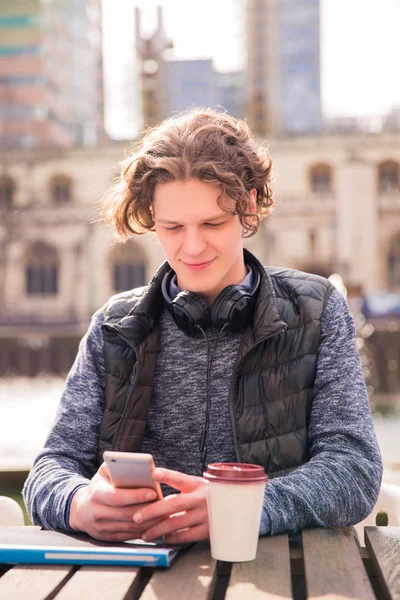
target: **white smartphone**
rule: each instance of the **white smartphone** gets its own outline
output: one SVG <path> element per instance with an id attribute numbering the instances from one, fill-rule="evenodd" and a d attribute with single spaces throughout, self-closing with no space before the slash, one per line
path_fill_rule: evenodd
<path id="1" fill-rule="evenodd" d="M 155 467 L 154 461 L 151 454 L 111 451 L 104 451 L 103 458 L 107 465 L 111 481 L 115 487 L 122 488 L 150 488 L 156 490 L 157 498 L 162 500 L 163 496 L 160 484 L 153 479 L 152 473 Z"/>

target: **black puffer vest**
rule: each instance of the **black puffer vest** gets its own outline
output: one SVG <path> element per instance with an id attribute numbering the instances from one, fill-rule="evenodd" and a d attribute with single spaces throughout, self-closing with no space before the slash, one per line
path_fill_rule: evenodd
<path id="1" fill-rule="evenodd" d="M 323 278 L 293 270 L 263 267 L 253 255 L 245 250 L 245 263 L 260 270 L 261 280 L 252 325 L 244 330 L 231 382 L 230 407 L 237 460 L 241 462 L 261 464 L 270 476 L 284 475 L 308 460 L 307 432 L 316 368 L 321 316 L 334 286 Z M 101 425 L 98 455 L 100 465 L 104 450 L 139 451 L 151 399 L 159 336 L 158 322 L 164 306 L 161 290 L 162 277 L 171 268 L 165 262 L 150 282 L 149 286 L 114 296 L 107 305 L 103 328 L 106 377 L 106 406 Z"/>

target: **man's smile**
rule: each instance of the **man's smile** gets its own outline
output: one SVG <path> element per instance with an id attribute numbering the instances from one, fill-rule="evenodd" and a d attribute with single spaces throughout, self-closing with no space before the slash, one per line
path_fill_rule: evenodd
<path id="1" fill-rule="evenodd" d="M 203 270 L 205 269 L 213 263 L 215 259 L 205 262 L 200 262 L 194 263 L 182 261 L 183 265 L 188 268 L 192 270 Z"/>

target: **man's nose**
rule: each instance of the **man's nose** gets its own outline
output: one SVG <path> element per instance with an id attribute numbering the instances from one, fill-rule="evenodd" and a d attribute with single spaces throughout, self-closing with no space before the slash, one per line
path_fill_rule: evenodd
<path id="1" fill-rule="evenodd" d="M 203 235 L 199 230 L 186 230 L 185 235 L 183 243 L 183 247 L 185 254 L 189 255 L 194 256 L 201 254 L 205 249 L 207 245 Z"/>

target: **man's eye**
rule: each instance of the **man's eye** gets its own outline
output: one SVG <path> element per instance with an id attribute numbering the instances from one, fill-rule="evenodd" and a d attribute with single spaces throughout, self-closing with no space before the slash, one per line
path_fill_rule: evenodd
<path id="1" fill-rule="evenodd" d="M 206 226 L 211 227 L 219 227 L 224 224 L 224 222 L 220 222 L 218 223 L 205 223 Z"/>
<path id="2" fill-rule="evenodd" d="M 176 231 L 180 229 L 182 227 L 179 225 L 171 227 L 167 227 L 165 228 L 169 231 Z"/>

